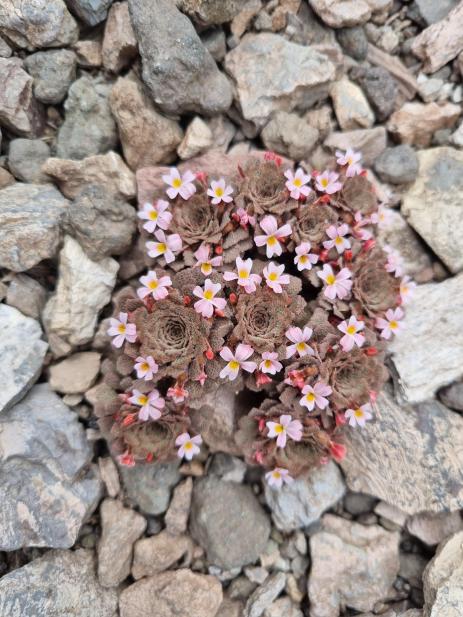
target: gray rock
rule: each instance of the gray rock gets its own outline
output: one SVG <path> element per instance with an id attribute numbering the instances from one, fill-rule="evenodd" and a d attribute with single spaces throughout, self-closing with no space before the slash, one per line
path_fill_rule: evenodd
<path id="1" fill-rule="evenodd" d="M 17 57 L 10 58 L 0 58 L 0 81 L 3 85 L 0 94 L 0 125 L 8 129 L 17 135 L 28 137 L 35 137 L 41 135 L 44 127 L 43 110 L 33 95 L 33 78 L 22 68 L 24 63 Z"/>
<path id="2" fill-rule="evenodd" d="M 351 431 L 346 434 L 347 455 L 341 464 L 350 490 L 373 495 L 409 514 L 426 511 L 439 512 L 457 510 L 463 506 L 463 418 L 433 400 L 414 408 L 410 406 L 399 406 L 393 398 L 390 389 L 386 388 L 378 397 L 376 418 L 368 424 L 364 431 Z"/>
<path id="3" fill-rule="evenodd" d="M 463 267 L 463 152 L 447 147 L 441 147 L 418 152 L 419 167 L 419 174 L 416 181 L 404 196 L 402 211 L 412 226 L 452 272 L 459 272 Z"/>
<path id="4" fill-rule="evenodd" d="M 423 587 L 425 602 L 425 616 L 430 617 L 454 617 L 463 614 L 463 532 L 459 532 L 440 544 L 434 557 L 425 570 L 423 577 Z"/>
<path id="5" fill-rule="evenodd" d="M 319 133 L 317 129 L 312 127 L 295 113 L 288 113 L 283 111 L 275 112 L 275 114 L 264 128 L 261 135 L 264 144 L 267 149 L 287 156 L 291 159 L 298 161 L 306 159 L 310 154 L 317 142 L 319 137 Z"/>
<path id="6" fill-rule="evenodd" d="M 193 493 L 193 501 L 190 519 L 190 527 L 193 537 L 205 550 L 210 563 L 224 569 L 229 569 L 243 566 L 255 562 L 264 549 L 270 533 L 270 523 L 268 517 L 251 491 L 250 487 L 229 482 L 223 482 L 212 476 L 201 479 L 196 482 Z"/>
<path id="7" fill-rule="evenodd" d="M 222 61 L 226 54 L 227 50 L 225 32 L 220 28 L 212 28 L 201 34 L 201 41 L 216 62 Z"/>
<path id="8" fill-rule="evenodd" d="M 33 319 L 26 317 L 15 308 L 0 303 L 0 327 L 3 334 L 0 346 L 0 411 L 6 410 L 20 400 L 32 386 L 39 376 L 41 372 L 44 357 L 48 347 L 47 343 L 42 340 L 42 330 L 39 323 Z"/>
<path id="9" fill-rule="evenodd" d="M 463 274 L 446 280 L 440 283 L 431 283 L 417 287 L 407 307 L 406 322 L 408 327 L 391 343 L 392 360 L 395 370 L 398 394 L 408 402 L 415 403 L 431 398 L 437 389 L 463 376 Z"/>
<path id="10" fill-rule="evenodd" d="M 356 80 L 360 85 L 368 100 L 379 122 L 381 122 L 387 119 L 395 109 L 395 105 L 398 94 L 398 87 L 397 83 L 388 71 L 382 67 L 362 68 L 354 70 L 353 74 Z"/>
<path id="11" fill-rule="evenodd" d="M 225 453 L 218 453 L 213 456 L 212 462 L 208 470 L 209 474 L 214 475 L 223 480 L 221 481 L 229 481 L 239 483 L 243 482 L 247 467 L 243 460 Z"/>
<path id="12" fill-rule="evenodd" d="M 100 354 L 92 351 L 87 351 L 74 354 L 56 364 L 50 366 L 49 370 L 50 376 L 49 382 L 51 387 L 54 391 L 66 394 L 70 394 L 83 393 L 89 389 L 95 381 L 100 369 Z"/>
<path id="13" fill-rule="evenodd" d="M 193 481 L 190 476 L 175 487 L 169 506 L 164 518 L 167 532 L 172 535 L 180 535 L 187 531 L 187 527 L 191 504 L 193 485 Z"/>
<path id="14" fill-rule="evenodd" d="M 25 2 L 21 0 L 11 0 L 3 2 L 0 7 L 0 33 L 16 46 L 31 51 L 37 48 L 60 47 L 73 44 L 78 40 L 79 30 L 76 22 L 66 8 L 63 0 L 36 0 L 32 2 Z"/>
<path id="15" fill-rule="evenodd" d="M 418 588 L 422 588 L 422 576 L 425 568 L 428 563 L 428 559 L 421 555 L 416 553 L 400 553 L 400 565 L 399 576 L 408 582 L 413 587 Z"/>
<path id="16" fill-rule="evenodd" d="M 18 274 L 12 278 L 8 288 L 6 299 L 7 304 L 17 309 L 26 316 L 35 319 L 39 319 L 42 310 L 46 302 L 47 292 L 45 288 L 36 280 L 24 274 Z"/>
<path id="17" fill-rule="evenodd" d="M 308 591 L 311 609 L 311 617 L 339 617 L 341 608 L 348 607 L 360 611 L 372 610 L 377 602 L 386 598 L 399 570 L 399 546 L 400 534 L 396 532 L 388 532 L 378 525 L 364 526 L 333 515 L 324 515 L 322 530 L 310 537 L 310 549 L 312 561 L 308 584 Z"/>
<path id="18" fill-rule="evenodd" d="M 102 154 L 114 148 L 117 143 L 117 135 L 116 124 L 111 112 L 108 98 L 112 87 L 100 77 L 93 78 L 83 74 L 70 88 L 68 96 L 64 105 L 66 111 L 65 120 L 58 132 L 57 141 L 57 155 L 62 158 L 69 159 L 83 159 L 92 155 Z"/>
<path id="19" fill-rule="evenodd" d="M 66 214 L 69 203 L 56 188 L 49 184 L 43 185 L 25 184 L 17 183 L 0 191 L 0 266 L 18 272 L 30 269 L 42 260 L 50 258 L 54 256 L 61 240 L 61 227 Z"/>
<path id="20" fill-rule="evenodd" d="M 334 153 L 336 149 L 341 149 L 346 150 L 350 148 L 361 151 L 362 155 L 362 160 L 365 165 L 372 165 L 375 159 L 386 149 L 387 143 L 387 134 L 386 129 L 382 126 L 378 126 L 370 129 L 360 129 L 351 131 L 339 132 L 333 132 L 325 139 L 324 146 Z"/>
<path id="21" fill-rule="evenodd" d="M 454 512 L 446 512 L 436 513 L 424 512 L 416 514 L 408 518 L 406 525 L 407 531 L 412 535 L 418 538 L 422 542 L 430 546 L 434 546 L 442 542 L 451 535 L 463 530 L 463 520 L 459 511 Z"/>
<path id="22" fill-rule="evenodd" d="M 336 36 L 338 41 L 346 54 L 359 61 L 365 60 L 368 52 L 368 40 L 364 30 L 361 26 L 356 26 L 349 28 L 341 28 L 336 31 Z"/>
<path id="23" fill-rule="evenodd" d="M 257 588 L 249 598 L 247 602 L 243 613 L 244 617 L 260 617 L 264 612 L 280 594 L 285 587 L 286 581 L 286 576 L 282 571 L 269 576 L 264 583 Z"/>
<path id="24" fill-rule="evenodd" d="M 450 11 L 458 4 L 459 0 L 439 0 L 439 2 L 435 2 L 435 0 L 415 0 L 415 4 L 421 16 L 427 25 L 430 25 L 444 19 Z"/>
<path id="25" fill-rule="evenodd" d="M 136 229 L 136 211 L 131 205 L 111 193 L 101 185 L 89 185 L 80 192 L 69 211 L 68 224 L 68 232 L 74 236 L 90 258 L 97 261 L 106 256 L 122 254 L 129 249 L 133 235 Z"/>
<path id="26" fill-rule="evenodd" d="M 458 382 L 444 388 L 438 393 L 439 399 L 443 404 L 452 409 L 458 411 L 463 411 L 463 382 Z"/>
<path id="27" fill-rule="evenodd" d="M 180 0 L 177 3 L 180 10 L 188 14 L 202 25 L 216 25 L 231 21 L 243 8 L 248 0 Z"/>
<path id="28" fill-rule="evenodd" d="M 371 127 L 374 123 L 375 118 L 366 98 L 361 89 L 354 83 L 343 77 L 332 86 L 330 93 L 334 108 L 337 120 L 342 130 L 366 129 Z"/>
<path id="29" fill-rule="evenodd" d="M 0 57 L 7 58 L 9 58 L 12 54 L 13 53 L 11 48 L 7 43 L 1 36 L 0 39 Z"/>
<path id="30" fill-rule="evenodd" d="M 120 501 L 112 499 L 105 499 L 101 505 L 100 511 L 102 532 L 98 546 L 98 577 L 100 584 L 104 587 L 116 587 L 129 576 L 132 563 L 133 545 L 145 531 L 147 523 L 145 518 L 129 508 L 125 508 Z"/>
<path id="31" fill-rule="evenodd" d="M 103 65 L 105 69 L 114 73 L 118 73 L 128 66 L 136 57 L 138 53 L 138 47 L 131 23 L 128 8 L 127 2 L 117 2 L 110 9 L 106 23 L 102 47 L 102 57 Z"/>
<path id="32" fill-rule="evenodd" d="M 413 182 L 417 178 L 419 167 L 417 155 L 411 146 L 407 145 L 400 145 L 393 147 L 387 148 L 375 161 L 374 169 L 382 181 L 397 185 L 409 183 Z"/>
<path id="33" fill-rule="evenodd" d="M 193 543 L 190 537 L 185 535 L 171 535 L 168 531 L 164 530 L 159 533 L 148 538 L 142 538 L 135 543 L 132 571 L 132 576 L 137 580 L 146 576 L 152 576 L 170 568 L 185 556 L 189 562 L 193 553 Z"/>
<path id="34" fill-rule="evenodd" d="M 78 617 L 117 617 L 118 596 L 116 590 L 108 590 L 101 587 L 95 577 L 94 555 L 90 550 L 79 549 L 75 551 L 54 550 L 22 567 L 12 571 L 0 580 L 0 614 L 5 617 L 20 615 L 31 617 L 51 617 L 77 615 L 76 610 L 78 610 Z"/>
<path id="35" fill-rule="evenodd" d="M 377 500 L 373 497 L 369 495 L 358 493 L 348 492 L 344 499 L 343 505 L 345 510 L 354 516 L 367 513 L 372 512 L 375 504 Z"/>
<path id="36" fill-rule="evenodd" d="M 268 33 L 246 34 L 238 46 L 226 55 L 225 62 L 226 71 L 234 78 L 236 86 L 236 100 L 245 119 L 254 123 L 258 126 L 263 126 L 274 112 L 279 111 L 307 110 L 327 95 L 331 84 L 336 77 L 336 67 L 328 58 L 309 46 L 297 45 L 276 34 Z"/>
<path id="37" fill-rule="evenodd" d="M 28 73 L 34 78 L 33 89 L 35 97 L 40 101 L 47 104 L 57 104 L 64 100 L 67 94 L 70 85 L 75 80 L 76 74 L 77 57 L 73 51 L 63 49 L 40 52 L 29 55 L 25 60 L 25 66 Z"/>
<path id="38" fill-rule="evenodd" d="M 150 90 L 154 101 L 163 111 L 175 114 L 189 112 L 202 113 L 208 115 L 227 110 L 231 103 L 232 97 L 231 87 L 227 79 L 218 69 L 212 57 L 202 43 L 189 19 L 181 13 L 170 0 L 129 0 L 129 7 L 143 65 L 143 79 Z"/>
<path id="39" fill-rule="evenodd" d="M 121 467 L 120 470 L 124 488 L 128 498 L 146 514 L 156 515 L 163 514 L 168 508 L 172 489 L 179 481 L 181 477 L 178 470 L 179 462 L 174 463 L 158 464 L 131 467 Z"/>
<path id="40" fill-rule="evenodd" d="M 274 490 L 266 484 L 265 491 L 266 501 L 272 512 L 272 517 L 275 524 L 281 531 L 288 532 L 308 526 L 317 521 L 324 512 L 333 506 L 344 496 L 345 486 L 339 469 L 333 461 L 298 478 L 290 484 L 285 486 L 280 490 Z"/>
<path id="41" fill-rule="evenodd" d="M 114 0 L 66 0 L 67 5 L 71 11 L 89 26 L 93 26 L 100 23 L 106 19 L 109 8 Z"/>
<path id="42" fill-rule="evenodd" d="M 9 551 L 30 546 L 60 548 L 69 548 L 74 544 L 82 524 L 95 508 L 100 497 L 101 483 L 90 463 L 92 454 L 83 429 L 76 416 L 45 383 L 35 386 L 23 400 L 0 416 L 0 530 L 0 549 Z"/>
<path id="43" fill-rule="evenodd" d="M 115 260 L 107 257 L 97 262 L 90 260 L 81 247 L 72 237 L 66 236 L 63 248 L 60 253 L 58 282 L 55 293 L 48 301 L 43 313 L 43 319 L 47 332 L 62 339 L 71 346 L 77 346 L 87 343 L 92 339 L 96 326 L 99 312 L 110 300 L 112 291 L 115 285 L 117 273 L 119 266 Z"/>
<path id="44" fill-rule="evenodd" d="M 112 458 L 108 456 L 106 457 L 98 457 L 98 464 L 101 478 L 105 486 L 106 491 L 109 497 L 115 497 L 119 495 L 120 491 L 120 482 L 118 470 Z"/>
<path id="45" fill-rule="evenodd" d="M 299 608 L 289 597 L 283 597 L 278 599 L 269 606 L 264 612 L 264 617 L 304 617 L 302 612 Z"/>
<path id="46" fill-rule="evenodd" d="M 43 140 L 32 140 L 19 138 L 11 141 L 8 156 L 8 165 L 9 169 L 18 180 L 31 183 L 41 183 L 49 181 L 42 171 L 42 166 L 50 155 L 50 148 Z"/>

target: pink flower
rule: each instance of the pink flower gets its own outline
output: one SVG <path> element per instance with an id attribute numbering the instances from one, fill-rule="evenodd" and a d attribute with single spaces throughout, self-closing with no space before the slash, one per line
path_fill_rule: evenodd
<path id="1" fill-rule="evenodd" d="M 266 245 L 266 254 L 269 259 L 274 255 L 278 256 L 282 254 L 282 247 L 280 243 L 281 238 L 291 235 L 292 231 L 289 223 L 279 227 L 275 217 L 271 215 L 266 215 L 259 223 L 259 225 L 266 235 L 256 235 L 254 238 L 255 244 L 259 247 Z"/>
<path id="2" fill-rule="evenodd" d="M 182 240 L 178 234 L 171 234 L 167 236 L 161 229 L 153 233 L 158 242 L 154 242 L 150 241 L 145 243 L 148 250 L 148 255 L 153 258 L 160 256 L 164 257 L 166 263 L 172 263 L 175 259 L 174 252 L 179 252 L 182 248 Z"/>
<path id="3" fill-rule="evenodd" d="M 319 380 L 314 386 L 306 385 L 302 390 L 303 397 L 299 401 L 300 405 L 305 406 L 309 411 L 313 410 L 315 406 L 323 410 L 328 406 L 329 402 L 326 397 L 332 394 L 332 390 L 330 386 Z"/>
<path id="4" fill-rule="evenodd" d="M 120 349 L 125 341 L 133 344 L 136 340 L 137 334 L 136 329 L 136 325 L 134 324 L 127 323 L 128 317 L 128 313 L 121 312 L 119 315 L 119 319 L 113 318 L 110 319 L 110 326 L 107 331 L 107 335 L 115 337 L 112 341 L 113 346 Z"/>
<path id="5" fill-rule="evenodd" d="M 385 314 L 385 318 L 377 318 L 375 324 L 377 328 L 381 330 L 381 337 L 385 339 L 389 339 L 393 333 L 397 333 L 404 328 L 404 324 L 400 321 L 404 315 L 404 311 L 399 307 L 395 309 L 388 309 Z"/>
<path id="6" fill-rule="evenodd" d="M 279 423 L 269 421 L 265 423 L 268 429 L 268 438 L 276 438 L 276 443 L 279 448 L 284 448 L 287 441 L 287 437 L 297 442 L 302 439 L 302 423 L 298 420 L 293 420 L 291 416 L 285 414 L 280 416 Z"/>
<path id="7" fill-rule="evenodd" d="M 342 254 L 346 249 L 350 249 L 351 247 L 350 241 L 344 236 L 349 232 L 349 228 L 347 224 L 342 224 L 338 227 L 331 225 L 326 231 L 326 233 L 330 239 L 330 240 L 323 242 L 324 248 L 329 250 L 334 246 L 339 254 Z"/>
<path id="8" fill-rule="evenodd" d="M 229 271 L 224 272 L 223 279 L 227 281 L 237 280 L 238 285 L 243 286 L 246 293 L 252 293 L 256 291 L 256 285 L 261 284 L 262 277 L 259 275 L 250 273 L 254 263 L 251 258 L 244 260 L 237 256 L 236 261 L 237 274 L 233 272 Z"/>
<path id="9" fill-rule="evenodd" d="M 166 275 L 158 279 L 157 275 L 155 271 L 150 270 L 147 274 L 139 279 L 143 287 L 137 290 L 137 295 L 142 299 L 151 294 L 155 300 L 161 300 L 167 297 L 168 293 L 168 287 L 172 286 L 172 282 L 170 277 Z"/>
<path id="10" fill-rule="evenodd" d="M 196 191 L 196 186 L 192 183 L 195 179 L 195 174 L 188 170 L 181 176 L 177 168 L 173 167 L 170 170 L 169 174 L 162 176 L 163 181 L 170 186 L 166 191 L 170 199 L 175 199 L 179 194 L 184 200 L 188 200 Z"/>
<path id="11" fill-rule="evenodd" d="M 324 295 L 333 301 L 337 296 L 341 299 L 345 298 L 350 292 L 352 285 L 352 281 L 348 280 L 352 274 L 348 268 L 343 268 L 336 276 L 333 272 L 332 267 L 328 264 L 324 264 L 322 271 L 317 273 L 317 274 L 325 283 Z"/>
<path id="12" fill-rule="evenodd" d="M 339 174 L 335 172 L 326 170 L 321 174 L 317 176 L 316 181 L 316 187 L 318 191 L 323 192 L 330 195 L 336 193 L 342 188 L 342 184 L 338 180 Z"/>
<path id="13" fill-rule="evenodd" d="M 349 148 L 344 154 L 340 151 L 336 151 L 337 163 L 342 166 L 347 166 L 346 177 L 352 177 L 359 174 L 361 171 L 361 167 L 360 163 L 362 156 L 360 152 L 356 152 Z"/>
<path id="14" fill-rule="evenodd" d="M 196 266 L 200 266 L 203 275 L 208 276 L 212 271 L 214 267 L 219 267 L 222 263 L 222 256 L 213 257 L 211 260 L 210 255 L 210 245 L 202 244 L 194 254 L 194 255 L 197 260 Z"/>
<path id="15" fill-rule="evenodd" d="M 397 277 L 401 277 L 403 274 L 403 260 L 399 252 L 393 248 L 388 245 L 383 247 L 388 256 L 386 267 L 387 272 L 392 273 Z"/>
<path id="16" fill-rule="evenodd" d="M 400 293 L 402 304 L 407 304 L 412 296 L 415 288 L 416 288 L 416 284 L 408 275 L 402 278 L 400 286 Z"/>
<path id="17" fill-rule="evenodd" d="M 373 224 L 377 224 L 379 229 L 385 229 L 390 226 L 393 216 L 393 210 L 386 206 L 381 204 L 378 209 L 378 211 L 370 216 L 370 222 Z"/>
<path id="18" fill-rule="evenodd" d="M 288 169 L 284 174 L 287 179 L 285 186 L 290 192 L 290 196 L 294 199 L 298 199 L 302 196 L 307 197 L 313 189 L 306 185 L 310 182 L 311 177 L 304 172 L 302 168 L 298 168 L 295 174 L 293 174 L 292 170 Z"/>
<path id="19" fill-rule="evenodd" d="M 265 474 L 265 478 L 269 486 L 275 489 L 279 489 L 285 484 L 291 484 L 294 479 L 290 475 L 288 470 L 283 468 L 277 467 L 270 471 Z"/>
<path id="20" fill-rule="evenodd" d="M 160 395 L 159 391 L 155 389 L 147 395 L 134 388 L 132 396 L 128 399 L 130 403 L 140 407 L 138 415 L 139 420 L 148 421 L 149 419 L 156 420 L 161 417 L 161 411 L 165 406 L 165 401 Z"/>
<path id="21" fill-rule="evenodd" d="M 365 328 L 365 323 L 356 319 L 357 318 L 353 314 L 348 321 L 346 319 L 338 325 L 338 330 L 345 334 L 340 340 L 340 344 L 344 352 L 349 352 L 356 344 L 359 348 L 362 347 L 365 341 L 365 335 L 358 333 Z"/>
<path id="22" fill-rule="evenodd" d="M 248 213 L 244 208 L 240 207 L 232 216 L 233 219 L 238 222 L 241 227 L 245 229 L 247 228 L 248 224 L 255 226 L 256 224 L 255 217 L 248 214 Z"/>
<path id="23" fill-rule="evenodd" d="M 169 204 L 164 200 L 158 199 L 155 205 L 149 203 L 145 203 L 142 210 L 138 214 L 139 219 L 148 220 L 143 226 L 144 229 L 150 233 L 153 233 L 157 227 L 167 231 L 172 219 L 172 214 L 167 211 Z"/>
<path id="24" fill-rule="evenodd" d="M 265 278 L 267 285 L 276 293 L 282 293 L 283 289 L 280 285 L 288 285 L 290 281 L 290 278 L 288 274 L 283 274 L 285 268 L 284 264 L 280 265 L 277 265 L 271 262 L 263 269 L 263 274 Z"/>
<path id="25" fill-rule="evenodd" d="M 353 227 L 353 231 L 354 235 L 363 241 L 366 241 L 373 237 L 372 231 L 362 228 L 372 223 L 371 222 L 371 218 L 364 218 L 361 212 L 357 211 L 354 216 L 355 221 L 355 225 Z"/>
<path id="26" fill-rule="evenodd" d="M 230 195 L 234 192 L 231 186 L 226 186 L 225 178 L 222 178 L 217 181 L 211 180 L 211 187 L 207 191 L 208 196 L 212 197 L 211 204 L 218 205 L 222 201 L 225 203 L 229 203 L 233 201 L 233 199 Z"/>
<path id="27" fill-rule="evenodd" d="M 294 259 L 294 263 L 296 264 L 299 271 L 308 270 L 312 270 L 312 265 L 318 262 L 319 257 L 315 254 L 310 252 L 311 247 L 311 243 L 307 241 L 302 243 L 295 248 L 296 256 Z"/>
<path id="28" fill-rule="evenodd" d="M 286 338 L 293 344 L 288 346 L 286 349 L 286 356 L 288 360 L 290 358 L 297 352 L 300 358 L 306 355 L 314 355 L 314 351 L 307 343 L 311 338 L 313 330 L 306 325 L 302 331 L 300 327 L 292 327 L 287 330 L 285 334 Z"/>
<path id="29" fill-rule="evenodd" d="M 200 435 L 198 435 L 191 437 L 189 433 L 185 432 L 180 435 L 176 438 L 175 445 L 179 447 L 177 454 L 179 458 L 184 458 L 187 460 L 191 460 L 196 455 L 200 453 L 200 447 L 202 443 L 202 439 Z"/>
<path id="30" fill-rule="evenodd" d="M 259 370 L 263 373 L 274 375 L 281 370 L 282 370 L 283 366 L 278 360 L 278 353 L 274 352 L 262 352 L 262 361 L 259 366 Z"/>
<path id="31" fill-rule="evenodd" d="M 138 379 L 144 379 L 147 381 L 152 380 L 154 375 L 158 372 L 159 367 L 151 355 L 145 357 L 141 356 L 136 358 L 136 362 L 134 366 Z"/>
<path id="32" fill-rule="evenodd" d="M 252 361 L 247 361 L 249 357 L 251 357 L 254 352 L 253 348 L 249 345 L 240 343 L 236 348 L 235 354 L 227 347 L 222 348 L 220 355 L 228 364 L 224 367 L 220 373 L 220 377 L 223 379 L 227 377 L 231 381 L 235 380 L 238 374 L 240 368 L 252 374 L 257 368 L 257 364 Z"/>
<path id="33" fill-rule="evenodd" d="M 177 383 L 173 387 L 169 387 L 167 391 L 167 397 L 173 400 L 174 403 L 179 404 L 185 401 L 188 396 L 188 391 Z"/>
<path id="34" fill-rule="evenodd" d="M 345 413 L 345 417 L 349 420 L 349 425 L 353 427 L 357 425 L 363 428 L 366 422 L 370 420 L 373 416 L 371 412 L 371 404 L 367 403 L 355 409 L 347 409 Z"/>
<path id="35" fill-rule="evenodd" d="M 201 299 L 194 303 L 194 307 L 196 312 L 207 318 L 212 317 L 215 308 L 222 310 L 226 307 L 226 300 L 223 298 L 216 298 L 215 295 L 220 292 L 221 288 L 220 283 L 213 283 L 210 279 L 206 279 L 204 285 L 204 289 L 197 285 L 193 290 L 193 295 Z"/>

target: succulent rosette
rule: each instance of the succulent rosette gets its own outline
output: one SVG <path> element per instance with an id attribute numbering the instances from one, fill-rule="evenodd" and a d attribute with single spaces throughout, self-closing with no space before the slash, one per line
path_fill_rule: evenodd
<path id="1" fill-rule="evenodd" d="M 139 204 L 140 233 L 147 252 L 148 271 L 117 293 L 108 332 L 112 342 L 104 364 L 105 385 L 95 409 L 102 429 L 121 463 L 129 465 L 168 460 L 177 456 L 189 460 L 200 453 L 204 441 L 191 418 L 208 395 L 230 387 L 250 404 L 242 409 L 235 435 L 236 446 L 249 463 L 263 466 L 269 484 L 278 488 L 299 474 L 332 458 L 339 460 L 345 455 L 344 436 L 347 430 L 362 430 L 375 414 L 375 398 L 388 376 L 385 366 L 385 344 L 403 328 L 403 306 L 415 284 L 403 275 L 400 256 L 388 247 L 381 248 L 375 237 L 376 224 L 384 219 L 385 204 L 379 204 L 374 188 L 361 166 L 361 155 L 350 150 L 337 153 L 336 168 L 320 172 L 291 167 L 274 154 L 251 158 L 230 176 L 173 169 L 163 176 L 164 189 L 157 189 L 151 202 Z"/>

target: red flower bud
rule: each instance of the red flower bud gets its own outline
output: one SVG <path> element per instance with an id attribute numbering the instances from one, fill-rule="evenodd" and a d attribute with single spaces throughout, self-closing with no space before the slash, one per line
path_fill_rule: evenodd
<path id="1" fill-rule="evenodd" d="M 346 447 L 342 444 L 334 442 L 330 442 L 330 450 L 331 454 L 335 460 L 339 462 L 340 461 L 345 457 L 347 451 Z"/>
<path id="2" fill-rule="evenodd" d="M 378 350 L 376 347 L 372 346 L 373 347 L 367 347 L 365 351 L 367 356 L 374 356 L 378 354 Z"/>
<path id="3" fill-rule="evenodd" d="M 189 306 L 191 304 L 192 300 L 190 296 L 186 295 L 184 295 L 183 300 L 183 302 L 185 306 Z"/>
<path id="4" fill-rule="evenodd" d="M 347 248 L 344 253 L 345 260 L 349 262 L 352 261 L 353 253 L 352 255 L 352 250 L 348 249 Z"/>
<path id="5" fill-rule="evenodd" d="M 229 300 L 232 305 L 234 305 L 237 303 L 238 299 L 237 294 L 233 292 L 229 294 Z"/>
<path id="6" fill-rule="evenodd" d="M 133 455 L 127 451 L 126 452 L 118 456 L 118 460 L 120 464 L 126 466 L 131 467 L 135 466 L 135 460 Z"/>
<path id="7" fill-rule="evenodd" d="M 209 347 L 206 352 L 205 355 L 208 360 L 212 360 L 214 357 L 214 353 L 210 347 Z"/>
<path id="8" fill-rule="evenodd" d="M 267 375 L 257 370 L 256 383 L 259 386 L 264 385 L 272 382 L 272 379 Z"/>
<path id="9" fill-rule="evenodd" d="M 146 459 L 145 459 L 147 463 L 151 463 L 152 462 L 154 458 L 154 454 L 153 453 L 149 453 L 146 455 Z"/>
<path id="10" fill-rule="evenodd" d="M 371 238 L 364 243 L 363 247 L 363 251 L 366 252 L 370 250 L 374 247 L 376 243 L 375 239 Z"/>
<path id="11" fill-rule="evenodd" d="M 224 254 L 223 253 L 223 247 L 219 245 L 216 245 L 214 249 L 215 254 L 220 255 Z"/>

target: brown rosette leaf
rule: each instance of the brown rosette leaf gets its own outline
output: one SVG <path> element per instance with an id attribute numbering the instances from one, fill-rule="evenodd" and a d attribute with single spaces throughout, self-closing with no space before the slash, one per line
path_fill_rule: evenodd
<path id="1" fill-rule="evenodd" d="M 210 243 L 214 244 L 219 243 L 222 239 L 221 225 L 219 219 L 219 207 L 211 204 L 210 200 L 205 192 L 197 192 L 186 201 L 182 200 L 177 200 L 173 206 L 173 219 L 172 226 L 168 233 L 179 233 L 184 244 L 191 245 L 198 245 L 202 242 Z"/>
<path id="2" fill-rule="evenodd" d="M 327 239 L 326 230 L 330 225 L 337 224 L 338 220 L 338 214 L 331 206 L 321 203 L 311 203 L 313 204 L 302 205 L 297 212 L 295 222 L 293 226 L 293 238 L 297 244 L 308 241 L 314 244 L 318 244 Z"/>
<path id="3" fill-rule="evenodd" d="M 385 268 L 386 262 L 386 256 L 382 250 L 378 248 L 358 257 L 353 266 L 353 285 L 352 290 L 355 297 L 361 304 L 366 312 L 371 316 L 373 316 L 385 311 L 390 308 L 396 306 L 399 296 L 400 284 L 399 280 L 387 272 Z"/>
<path id="4" fill-rule="evenodd" d="M 370 214 L 376 210 L 378 203 L 374 188 L 370 181 L 363 175 L 356 175 L 345 180 L 342 190 L 336 201 L 336 205 L 343 209 L 348 210 L 354 213 L 358 211 L 365 215 Z"/>
<path id="5" fill-rule="evenodd" d="M 286 180 L 283 169 L 272 160 L 261 160 L 256 158 L 251 160 L 246 166 L 243 171 L 244 177 L 236 201 L 252 214 L 264 214 L 268 213 L 276 215 L 291 211 L 297 207 L 297 201 L 290 198 L 289 193 L 285 186 Z"/>

